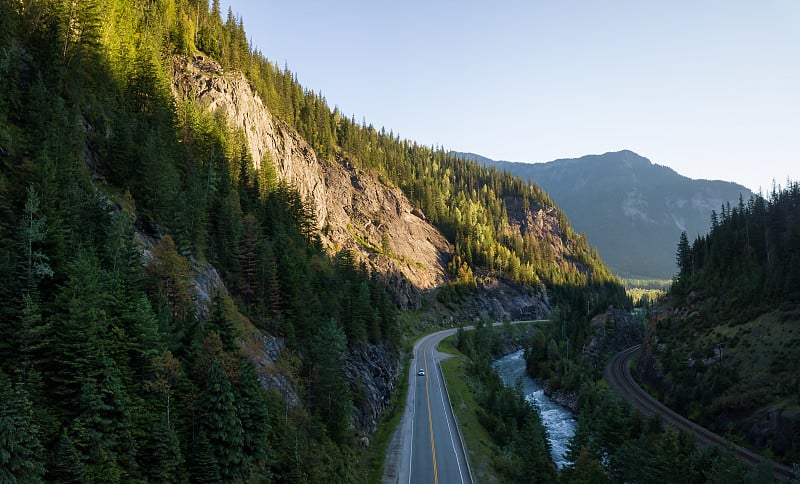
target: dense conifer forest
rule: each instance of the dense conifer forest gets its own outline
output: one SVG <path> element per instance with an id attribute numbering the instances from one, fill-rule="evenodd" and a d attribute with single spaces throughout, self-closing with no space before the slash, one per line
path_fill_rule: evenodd
<path id="1" fill-rule="evenodd" d="M 681 414 L 731 440 L 754 449 L 798 471 L 796 425 L 799 389 L 796 368 L 800 366 L 797 329 L 800 275 L 800 184 L 788 181 L 786 188 L 775 187 L 766 198 L 760 196 L 711 212 L 711 231 L 691 243 L 684 232 L 676 249 L 677 274 L 669 291 L 653 304 L 643 356 L 639 359 L 637 372 L 657 398 Z M 535 378 L 545 379 L 550 388 L 572 391 L 578 396 L 578 426 L 568 454 L 572 463 L 559 476 L 566 482 L 772 482 L 772 467 L 766 462 L 750 469 L 729 449 L 702 447 L 691 437 L 664 425 L 658 417 L 647 417 L 629 407 L 601 381 L 600 368 L 594 368 L 579 354 L 587 338 L 586 315 L 579 304 L 570 304 L 554 313 L 550 329 L 535 333 L 525 351 L 527 371 Z M 776 424 L 764 426 L 768 414 Z"/>
<path id="2" fill-rule="evenodd" d="M 800 362 L 798 324 L 800 317 L 800 184 L 789 181 L 784 189 L 776 186 L 766 197 L 755 197 L 732 206 L 727 204 L 711 214 L 711 231 L 692 242 L 682 233 L 676 251 L 678 272 L 667 296 L 655 306 L 660 318 L 652 323 L 639 371 L 659 398 L 678 412 L 719 433 L 733 432 L 748 445 L 786 464 L 796 463 L 800 454 L 800 441 L 797 437 L 797 421 L 800 386 L 796 371 Z M 760 424 L 768 413 L 775 423 L 766 427 Z"/>
<path id="3" fill-rule="evenodd" d="M 698 237 L 691 244 L 684 232 L 679 241 L 676 257 L 678 272 L 671 294 L 681 297 L 693 291 L 699 291 L 706 295 L 719 295 L 721 299 L 717 309 L 723 312 L 723 317 L 733 317 L 741 320 L 769 310 L 778 305 L 800 303 L 800 184 L 789 181 L 785 188 L 774 187 L 768 197 L 752 197 L 746 203 L 741 197 L 737 206 L 723 205 L 718 213 L 714 210 L 711 215 L 711 230 L 707 235 Z M 726 307 L 734 311 L 725 311 Z"/>
<path id="4" fill-rule="evenodd" d="M 344 159 L 381 174 L 386 182 L 400 187 L 454 243 L 453 276 L 469 287 L 478 271 L 529 284 L 543 283 L 580 292 L 590 285 L 605 298 L 622 299 L 622 289 L 583 237 L 573 232 L 561 211 L 557 215 L 568 257 L 558 260 L 547 243 L 510 226 L 507 205 L 554 207 L 544 192 L 519 180 L 449 155 L 442 149 L 420 146 L 331 110 L 323 96 L 303 89 L 289 70 L 273 64 L 246 42 L 242 19 L 220 12 L 218 0 L 164 0 L 148 1 L 0 0 L 0 410 L 1 480 L 89 482 L 152 481 L 363 481 L 366 467 L 350 426 L 355 399 L 340 368 L 348 347 L 363 342 L 399 346 L 395 309 L 379 280 L 345 252 L 330 256 L 320 245 L 311 210 L 292 187 L 279 182 L 267 164 L 255 171 L 243 133 L 192 102 L 172 98 L 168 68 L 171 56 L 206 53 L 227 69 L 243 71 L 272 112 L 296 128 L 323 158 Z M 291 407 L 279 394 L 263 391 L 250 353 L 260 331 L 284 338 L 292 355 L 279 362 L 303 404 Z M 218 269 L 230 293 L 214 294 L 209 316 L 200 315 L 190 290 L 192 273 L 208 264 Z"/>
<path id="5" fill-rule="evenodd" d="M 1 1 L 0 8 L 0 226 L 0 434 L 4 450 L 0 480 L 85 482 L 319 480 L 335 475 L 346 482 L 362 480 L 363 467 L 356 452 L 350 423 L 354 399 L 340 369 L 347 345 L 362 342 L 396 344 L 394 308 L 381 285 L 346 253 L 331 258 L 322 250 L 312 228 L 311 212 L 294 190 L 278 182 L 268 169 L 255 173 L 241 134 L 192 103 L 173 101 L 164 64 L 171 53 L 191 51 L 188 41 L 209 42 L 210 31 L 221 26 L 219 13 L 198 2 Z M 305 405 L 288 407 L 284 399 L 261 388 L 249 353 L 256 328 L 285 338 L 296 359 L 282 361 Z M 208 318 L 199 319 L 189 286 L 194 267 L 208 262 L 220 271 L 232 295 L 215 294 Z M 154 240 L 145 264 L 135 240 L 144 234 Z"/>

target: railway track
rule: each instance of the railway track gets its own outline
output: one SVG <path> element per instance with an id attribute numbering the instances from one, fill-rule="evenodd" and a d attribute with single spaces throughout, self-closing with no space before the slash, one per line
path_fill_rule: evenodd
<path id="1" fill-rule="evenodd" d="M 607 382 L 613 387 L 632 405 L 644 414 L 649 415 L 657 414 L 664 420 L 680 430 L 693 434 L 699 442 L 708 445 L 718 445 L 732 448 L 738 457 L 752 468 L 767 459 L 747 449 L 733 443 L 705 428 L 694 423 L 670 409 L 651 396 L 634 380 L 630 370 L 631 360 L 641 349 L 641 345 L 636 345 L 617 354 L 610 360 L 604 371 L 604 376 Z M 779 481 L 787 482 L 795 478 L 792 469 L 787 466 L 770 461 L 773 469 L 774 478 Z"/>

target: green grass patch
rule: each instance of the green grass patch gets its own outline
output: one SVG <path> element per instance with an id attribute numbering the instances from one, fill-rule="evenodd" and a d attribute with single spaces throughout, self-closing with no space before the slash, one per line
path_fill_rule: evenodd
<path id="1" fill-rule="evenodd" d="M 463 357 L 463 355 L 452 345 L 455 340 L 455 335 L 446 338 L 442 340 L 439 344 L 437 348 L 438 351 L 452 355 L 457 355 Z"/>
<path id="2" fill-rule="evenodd" d="M 737 386 L 752 386 L 761 378 L 771 379 L 782 373 L 789 379 L 800 363 L 800 354 L 796 350 L 794 332 L 796 321 L 785 321 L 785 314 L 781 311 L 773 311 L 748 322 L 736 325 L 718 325 L 695 338 L 695 345 L 702 348 L 712 348 L 717 345 L 725 345 L 724 361 L 729 362 L 737 367 L 739 379 Z"/>
<path id="3" fill-rule="evenodd" d="M 440 363 L 441 364 L 454 412 L 464 439 L 472 472 L 476 482 L 500 482 L 493 465 L 498 450 L 487 431 L 479 422 L 477 418 L 477 413 L 478 406 L 469 387 L 465 368 L 466 358 L 452 346 L 453 336 L 441 341 L 438 350 L 454 355 Z"/>

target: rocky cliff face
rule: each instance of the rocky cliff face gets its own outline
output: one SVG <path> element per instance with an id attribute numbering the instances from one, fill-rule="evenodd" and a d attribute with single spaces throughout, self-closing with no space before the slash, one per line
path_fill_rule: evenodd
<path id="1" fill-rule="evenodd" d="M 323 244 L 332 254 L 344 249 L 352 251 L 358 261 L 365 263 L 384 277 L 396 303 L 403 307 L 420 307 L 421 293 L 443 283 L 446 278 L 445 268 L 453 249 L 441 233 L 424 220 L 398 188 L 389 186 L 373 175 L 356 169 L 344 159 L 322 160 L 294 129 L 271 115 L 268 108 L 241 73 L 223 73 L 219 65 L 200 56 L 191 59 L 175 57 L 172 65 L 174 94 L 179 97 L 192 97 L 211 111 L 222 111 L 232 125 L 243 130 L 256 168 L 270 162 L 280 179 L 297 188 L 303 199 L 313 207 Z"/>
<path id="2" fill-rule="evenodd" d="M 597 315 L 590 320 L 591 335 L 589 341 L 581 351 L 582 356 L 593 364 L 596 368 L 600 368 L 606 355 L 611 355 L 642 342 L 645 331 L 643 323 L 626 310 L 609 307 L 606 311 Z"/>
<path id="3" fill-rule="evenodd" d="M 372 434 L 377 428 L 385 409 L 391 402 L 392 397 L 396 391 L 400 369 L 400 357 L 385 345 L 377 345 L 359 344 L 350 349 L 345 360 L 345 375 L 349 382 L 355 405 L 354 424 L 360 433 L 367 435 Z"/>
<path id="4" fill-rule="evenodd" d="M 503 279 L 486 278 L 479 281 L 478 289 L 472 297 L 455 305 L 449 304 L 450 314 L 440 318 L 445 321 L 449 321 L 453 324 L 470 324 L 477 320 L 488 322 L 497 322 L 527 320 L 536 320 L 545 318 L 551 311 L 549 296 L 545 287 L 541 286 L 537 288 L 522 285 Z"/>

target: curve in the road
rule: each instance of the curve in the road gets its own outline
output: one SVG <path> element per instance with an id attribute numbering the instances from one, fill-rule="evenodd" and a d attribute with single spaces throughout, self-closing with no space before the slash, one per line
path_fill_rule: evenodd
<path id="1" fill-rule="evenodd" d="M 456 333 L 454 329 L 438 332 L 421 338 L 414 346 L 409 382 L 411 390 L 407 399 L 406 411 L 398 429 L 404 442 L 400 446 L 405 457 L 401 460 L 408 463 L 408 467 L 398 468 L 397 481 L 393 479 L 389 482 L 409 483 L 422 482 L 472 483 L 471 472 L 460 432 L 450 402 L 440 365 L 441 356 L 436 348 L 438 344 L 444 337 Z M 425 376 L 417 376 L 417 367 L 425 370 Z"/>
<path id="2" fill-rule="evenodd" d="M 385 461 L 382 484 L 410 484 L 418 482 L 459 482 L 463 484 L 474 482 L 463 436 L 457 422 L 441 367 L 442 357 L 436 348 L 442 339 L 457 332 L 457 327 L 423 336 L 414 343 L 408 378 L 409 389 L 402 418 L 390 442 Z M 425 368 L 424 386 L 417 374 L 418 368 Z M 545 320 L 532 321 L 515 321 L 510 324 L 537 323 Z M 435 392 L 439 392 L 440 397 L 436 402 L 432 399 Z M 472 330 L 474 326 L 465 326 L 463 330 Z M 428 357 L 433 363 L 428 366 Z M 497 323 L 493 326 L 498 326 L 505 323 Z"/>
<path id="3" fill-rule="evenodd" d="M 739 458 L 752 467 L 767 459 L 727 440 L 705 428 L 694 423 L 670 409 L 654 398 L 638 385 L 631 374 L 630 368 L 632 358 L 642 349 L 640 344 L 616 354 L 609 362 L 604 371 L 604 376 L 607 382 L 613 387 L 631 404 L 647 415 L 657 414 L 664 420 L 679 429 L 691 433 L 701 442 L 708 445 L 718 445 L 732 448 Z M 777 480 L 788 481 L 794 477 L 792 469 L 787 466 L 770 461 L 773 469 L 774 476 Z"/>

